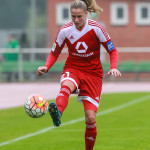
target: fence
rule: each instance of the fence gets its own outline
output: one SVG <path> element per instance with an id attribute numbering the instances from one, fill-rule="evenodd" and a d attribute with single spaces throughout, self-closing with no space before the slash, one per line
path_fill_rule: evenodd
<path id="1" fill-rule="evenodd" d="M 24 49 L 0 49 L 0 81 L 3 82 L 12 81 L 19 82 L 43 80 L 57 81 L 60 77 L 61 72 L 62 72 L 65 61 L 68 55 L 67 53 L 67 49 L 63 49 L 63 50 L 57 61 L 51 69 L 50 69 L 49 73 L 39 78 L 36 74 L 37 68 L 44 65 L 47 57 L 50 52 L 50 49 L 40 48 L 31 49 L 27 49 L 23 48 Z M 122 77 L 117 79 L 118 80 L 149 80 L 150 78 L 150 47 L 143 47 L 139 48 L 133 47 L 134 48 L 125 47 L 120 48 L 118 47 L 119 56 L 119 60 L 118 69 L 122 72 L 123 76 Z M 103 67 L 105 73 L 110 70 L 109 69 L 110 67 L 109 56 L 103 48 L 101 54 L 101 59 Z M 13 60 L 6 59 L 8 55 L 12 55 L 17 59 Z M 112 77 L 111 80 L 115 80 Z"/>

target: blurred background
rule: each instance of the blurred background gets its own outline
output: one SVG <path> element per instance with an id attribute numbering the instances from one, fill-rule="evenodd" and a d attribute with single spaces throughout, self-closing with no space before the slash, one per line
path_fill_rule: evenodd
<path id="1" fill-rule="evenodd" d="M 67 55 L 67 48 L 65 47 L 57 62 L 52 68 L 49 73 L 40 78 L 36 74 L 37 67 L 44 65 L 47 57 L 50 52 L 52 46 L 59 29 L 63 24 L 71 20 L 69 10 L 70 4 L 73 0 L 12 0 L 14 1 L 6 0 L 0 0 L 0 82 L 36 82 L 59 81 L 61 72 L 63 68 Z M 115 1 L 111 0 L 97 0 L 97 4 L 103 8 L 104 12 L 99 15 L 94 13 L 88 15 L 89 18 L 96 20 L 104 26 L 109 34 L 114 44 L 117 48 L 119 53 L 119 63 L 118 68 L 122 73 L 122 78 L 104 78 L 104 80 L 119 81 L 150 81 L 150 44 L 149 40 L 150 36 L 150 0 L 119 0 Z M 109 56 L 102 46 L 101 55 L 101 59 L 105 73 L 110 69 Z"/>
<path id="2" fill-rule="evenodd" d="M 47 150 L 47 146 L 51 149 L 77 149 L 83 149 L 83 132 L 84 122 L 80 122 L 83 118 L 83 110 L 79 107 L 83 106 L 75 102 L 77 97 L 72 97 L 68 107 L 63 118 L 63 128 L 59 129 L 55 129 L 51 133 L 52 123 L 49 119 L 49 114 L 39 120 L 29 118 L 25 113 L 23 106 L 28 96 L 32 94 L 38 93 L 43 96 L 48 100 L 54 100 L 58 94 L 60 85 L 59 81 L 67 55 L 67 47 L 64 48 L 57 61 L 48 73 L 39 78 L 36 73 L 38 67 L 45 65 L 46 60 L 60 27 L 67 22 L 71 20 L 70 13 L 70 3 L 74 0 L 0 0 L 0 115 L 0 149 L 3 150 L 9 149 L 13 150 L 20 149 L 38 149 Z M 89 18 L 94 19 L 105 27 L 119 53 L 119 61 L 118 68 L 121 72 L 122 76 L 117 78 L 105 76 L 110 68 L 109 55 L 102 46 L 101 49 L 101 61 L 103 66 L 104 72 L 103 86 L 100 110 L 102 114 L 97 120 L 100 132 L 95 149 L 113 149 L 118 150 L 122 149 L 135 150 L 146 150 L 150 149 L 150 124 L 149 119 L 150 113 L 149 109 L 150 97 L 150 33 L 150 0 L 96 0 L 97 4 L 103 8 L 104 12 L 100 14 L 93 13 L 88 15 Z"/>

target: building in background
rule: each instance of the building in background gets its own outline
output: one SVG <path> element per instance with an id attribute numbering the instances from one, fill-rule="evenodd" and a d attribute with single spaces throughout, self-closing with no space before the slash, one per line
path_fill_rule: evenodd
<path id="1" fill-rule="evenodd" d="M 5 18 L 0 24 L 0 82 L 6 80 L 6 74 L 9 74 L 10 72 L 14 72 L 18 74 L 18 81 L 27 81 L 29 80 L 34 81 L 37 77 L 35 76 L 37 68 L 45 64 L 45 61 L 49 53 L 60 27 L 71 20 L 70 13 L 70 3 L 75 0 L 24 0 L 17 2 L 19 0 L 14 0 L 13 2 L 7 1 L 0 7 L 0 19 Z M 95 14 L 89 15 L 90 18 L 95 19 L 104 26 L 112 39 L 113 43 L 117 47 L 119 54 L 119 62 L 118 69 L 122 72 L 123 76 L 120 80 L 130 80 L 130 76 L 132 80 L 144 80 L 150 81 L 150 44 L 149 40 L 150 32 L 150 0 L 96 0 L 98 5 L 104 9 L 104 12 L 99 15 Z M 13 63 L 9 61 L 3 61 L 2 56 L 6 53 L 4 48 L 10 34 L 14 34 L 18 40 L 21 48 L 19 57 L 18 61 L 14 61 Z M 47 78 L 44 77 L 43 79 L 57 80 L 57 76 L 61 74 L 62 69 L 68 53 L 62 53 L 58 59 L 56 63 L 50 71 L 52 73 L 47 74 Z M 110 66 L 109 60 L 109 56 L 102 49 L 101 54 L 101 59 L 103 67 L 105 74 L 109 70 Z M 19 7 L 15 12 L 13 8 L 6 12 L 8 13 L 2 13 L 9 8 L 8 7 L 12 8 L 20 5 L 26 8 Z M 11 24 L 10 15 L 18 18 L 16 19 L 11 18 L 13 20 L 13 24 Z M 21 21 L 22 26 L 17 23 Z M 125 76 L 124 74 L 130 74 Z M 15 82 L 15 79 L 11 80 Z M 18 13 L 21 11 L 23 13 Z M 20 14 L 19 16 L 16 14 Z M 49 79 L 49 75 L 51 76 Z"/>
<path id="2" fill-rule="evenodd" d="M 105 27 L 107 31 L 110 35 L 116 47 L 150 47 L 149 37 L 150 35 L 150 1 L 148 0 L 115 0 L 117 1 L 109 0 L 97 0 L 97 4 L 103 8 L 104 12 L 99 15 L 97 21 L 102 23 Z M 48 18 L 48 37 L 51 45 L 55 38 L 60 26 L 71 20 L 69 12 L 70 2 L 71 4 L 72 0 L 47 0 Z"/>

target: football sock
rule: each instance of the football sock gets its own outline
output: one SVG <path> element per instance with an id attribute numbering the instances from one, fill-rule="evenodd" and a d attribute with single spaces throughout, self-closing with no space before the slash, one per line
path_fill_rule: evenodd
<path id="1" fill-rule="evenodd" d="M 86 121 L 86 125 L 85 138 L 85 144 L 86 150 L 93 150 L 93 148 L 95 143 L 97 132 L 96 125 L 96 121 L 92 123 L 87 123 Z"/>
<path id="2" fill-rule="evenodd" d="M 58 108 L 59 111 L 61 111 L 61 115 L 63 113 L 68 104 L 68 100 L 71 93 L 71 89 L 67 86 L 62 86 L 58 95 L 57 96 L 56 100 L 56 104 Z"/>

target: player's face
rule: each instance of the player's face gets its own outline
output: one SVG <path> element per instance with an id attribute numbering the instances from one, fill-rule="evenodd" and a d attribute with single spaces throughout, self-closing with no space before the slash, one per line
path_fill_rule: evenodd
<path id="1" fill-rule="evenodd" d="M 87 14 L 89 12 L 85 12 L 83 9 L 79 8 L 75 9 L 77 8 L 72 8 L 71 11 L 71 16 L 72 20 L 76 27 L 76 28 L 81 29 L 85 26 L 86 22 Z"/>

